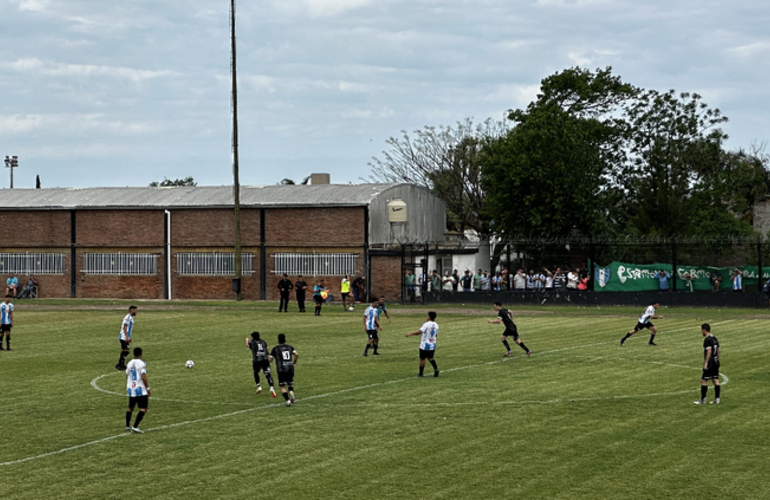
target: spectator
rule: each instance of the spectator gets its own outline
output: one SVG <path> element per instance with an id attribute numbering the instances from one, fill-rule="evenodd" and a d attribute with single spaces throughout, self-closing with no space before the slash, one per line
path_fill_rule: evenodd
<path id="1" fill-rule="evenodd" d="M 473 276 L 473 287 L 474 291 L 481 291 L 482 289 L 482 280 L 483 274 L 482 269 L 478 269 L 477 273 Z"/>
<path id="2" fill-rule="evenodd" d="M 732 283 L 732 288 L 733 292 L 743 292 L 742 281 L 742 273 L 737 267 L 733 271 L 733 275 L 731 279 Z"/>
<path id="3" fill-rule="evenodd" d="M 491 282 L 489 274 L 489 273 L 490 272 L 484 271 L 482 275 L 482 291 L 490 291 L 491 289 Z"/>
<path id="4" fill-rule="evenodd" d="M 570 269 L 567 273 L 567 290 L 578 290 L 579 277 L 578 273 Z"/>
<path id="5" fill-rule="evenodd" d="M 665 292 L 669 291 L 669 280 L 671 276 L 668 272 L 664 270 L 660 270 L 653 275 L 653 278 L 659 280 L 659 289 L 661 292 Z"/>
<path id="6" fill-rule="evenodd" d="M 15 298 L 17 294 L 18 284 L 18 278 L 13 274 L 15 273 L 10 273 L 7 282 L 6 295 L 10 295 Z"/>
<path id="7" fill-rule="evenodd" d="M 460 280 L 463 292 L 469 292 L 472 290 L 473 280 L 470 270 L 466 269 L 466 270 L 463 276 Z"/>
<path id="8" fill-rule="evenodd" d="M 544 290 L 545 284 L 545 275 L 541 272 L 536 272 L 535 275 L 535 290 L 541 292 Z"/>
<path id="9" fill-rule="evenodd" d="M 528 274 L 526 276 L 526 289 L 529 291 L 534 291 L 535 289 L 535 285 L 537 277 L 534 272 L 534 270 L 530 269 Z"/>
<path id="10" fill-rule="evenodd" d="M 34 275 L 30 274 L 29 278 L 25 286 L 22 290 L 18 297 L 20 299 L 30 298 L 32 292 L 38 285 L 38 283 L 34 277 Z"/>
<path id="11" fill-rule="evenodd" d="M 719 292 L 721 287 L 721 283 L 723 278 L 721 274 L 718 270 L 714 269 L 711 273 L 709 277 L 709 281 L 711 286 L 711 292 Z"/>
<path id="12" fill-rule="evenodd" d="M 510 290 L 512 289 L 510 280 L 511 276 L 510 276 L 508 271 L 505 267 L 502 272 L 502 275 L 501 290 Z"/>
<path id="13" fill-rule="evenodd" d="M 407 291 L 407 295 L 411 303 L 415 301 L 416 287 L 416 283 L 415 285 L 416 278 L 414 274 L 411 270 L 406 270 L 405 284 Z"/>
<path id="14" fill-rule="evenodd" d="M 453 269 L 452 277 L 454 281 L 452 287 L 452 291 L 457 293 L 460 280 L 460 277 L 457 269 Z"/>
<path id="15" fill-rule="evenodd" d="M 685 273 L 681 278 L 685 285 L 685 290 L 691 292 L 695 291 L 694 290 L 693 283 L 694 279 L 689 273 Z"/>
<path id="16" fill-rule="evenodd" d="M 440 276 L 438 274 L 436 270 L 432 270 L 431 281 L 431 290 L 435 292 L 437 292 L 441 291 L 442 287 L 442 280 Z"/>
<path id="17" fill-rule="evenodd" d="M 554 275 L 545 267 L 543 267 L 542 273 L 544 274 L 545 278 L 545 290 L 548 291 L 553 291 L 554 289 Z"/>
<path id="18" fill-rule="evenodd" d="M 583 279 L 588 277 L 589 273 L 588 272 L 587 265 L 588 264 L 584 263 L 578 268 L 577 272 L 579 279 L 579 281 Z"/>
<path id="19" fill-rule="evenodd" d="M 526 290 L 526 285 L 527 277 L 522 269 L 518 269 L 516 274 L 513 278 L 515 290 Z"/>
<path id="20" fill-rule="evenodd" d="M 363 279 L 360 274 L 357 274 L 355 278 L 352 283 L 352 289 L 355 303 L 360 303 L 361 299 L 361 292 L 363 283 Z"/>
<path id="21" fill-rule="evenodd" d="M 578 290 L 583 291 L 588 291 L 589 288 L 588 283 L 590 279 L 591 278 L 587 275 L 584 277 L 579 279 L 577 287 Z"/>
<path id="22" fill-rule="evenodd" d="M 553 286 L 556 291 L 565 291 L 566 289 L 567 281 L 566 276 L 561 269 L 557 267 L 553 276 Z"/>
<path id="23" fill-rule="evenodd" d="M 425 269 L 424 268 L 417 280 L 418 282 L 417 284 L 422 294 L 428 291 L 429 279 Z"/>
<path id="24" fill-rule="evenodd" d="M 444 291 L 453 292 L 456 284 L 456 282 L 454 278 L 450 273 L 449 271 L 445 271 L 445 276 L 443 280 L 443 289 Z"/>
<path id="25" fill-rule="evenodd" d="M 502 276 L 500 272 L 498 270 L 492 278 L 492 289 L 495 291 L 500 291 L 502 287 Z"/>

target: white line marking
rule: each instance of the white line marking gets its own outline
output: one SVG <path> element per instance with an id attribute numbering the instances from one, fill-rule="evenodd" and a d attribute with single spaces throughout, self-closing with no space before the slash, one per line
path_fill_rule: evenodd
<path id="1" fill-rule="evenodd" d="M 152 397 L 152 401 L 159 401 L 183 403 L 198 404 L 223 405 L 229 405 L 252 406 L 253 403 L 216 402 L 189 400 L 184 400 L 156 397 Z M 91 386 L 98 391 L 111 395 L 123 397 L 127 397 L 127 393 L 120 393 L 104 389 L 98 386 L 98 381 L 101 379 L 114 374 L 119 374 L 123 372 L 116 371 L 111 373 L 105 374 L 97 377 L 91 381 Z"/>
<path id="2" fill-rule="evenodd" d="M 276 403 L 240 410 L 225 414 L 146 429 L 145 432 L 151 432 L 163 430 L 235 416 L 251 412 L 282 406 L 282 403 Z M 0 463 L 0 467 L 17 464 L 56 455 L 109 441 L 127 436 L 129 433 L 122 433 L 70 447 L 20 459 Z M 581 398 L 561 400 L 508 402 L 500 402 L 496 404 L 554 404 L 585 401 L 616 399 L 626 399 L 640 397 L 652 397 L 682 394 L 693 391 L 687 391 L 642 395 L 627 395 L 590 398 Z M 414 377 L 408 377 L 384 382 L 371 384 L 298 399 L 297 401 L 308 401 L 380 386 L 398 383 L 414 379 Z M 604 342 L 563 348 L 531 354 L 533 356 L 542 355 L 570 350 L 611 344 L 617 342 Z M 442 370 L 446 372 L 458 371 L 481 366 L 497 364 L 514 359 L 510 357 L 497 361 Z M 163 400 L 169 402 L 228 405 L 239 405 L 247 403 L 225 403 L 178 400 L 155 398 L 152 400 Z M 112 395 L 123 396 L 126 395 L 99 388 L 97 381 L 111 374 L 104 374 L 91 381 L 91 385 L 98 391 Z M 462 405 L 474 403 L 448 403 L 435 405 Z M 724 379 L 724 384 L 728 383 L 729 379 L 726 375 L 720 374 Z M 688 330 L 691 328 L 683 328 L 668 332 Z M 649 363 L 666 365 L 669 363 L 651 362 Z M 684 368 L 693 368 L 682 365 L 670 365 L 675 366 L 680 366 Z M 722 324 L 735 320 L 729 320 L 716 324 Z M 515 358 L 524 358 L 523 354 Z"/>

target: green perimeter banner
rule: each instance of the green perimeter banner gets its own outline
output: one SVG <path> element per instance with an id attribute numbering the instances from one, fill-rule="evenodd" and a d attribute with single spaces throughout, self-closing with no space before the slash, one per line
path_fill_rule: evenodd
<path id="1" fill-rule="evenodd" d="M 659 279 L 653 277 L 660 271 L 666 271 L 670 276 L 672 272 L 672 265 L 663 263 L 644 265 L 617 262 L 613 262 L 608 266 L 595 266 L 594 283 L 594 291 L 656 291 L 660 289 Z M 733 272 L 736 267 L 707 267 L 685 266 L 677 266 L 676 281 L 676 290 L 681 291 L 689 291 L 689 287 L 684 279 L 685 274 L 693 278 L 693 290 L 710 290 L 709 276 L 715 269 L 722 277 L 722 289 L 731 289 Z M 742 284 L 744 289 L 748 286 L 757 284 L 758 278 L 758 266 L 737 266 L 743 277 Z M 770 268 L 763 268 L 763 282 L 770 278 Z M 672 279 L 669 279 L 669 289 L 673 287 Z"/>

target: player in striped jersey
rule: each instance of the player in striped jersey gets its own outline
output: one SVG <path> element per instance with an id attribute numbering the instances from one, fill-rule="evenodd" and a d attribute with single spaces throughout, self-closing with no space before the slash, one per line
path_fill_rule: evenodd
<path id="1" fill-rule="evenodd" d="M 378 348 L 379 337 L 378 332 L 382 330 L 379 321 L 378 299 L 372 299 L 371 304 L 365 311 L 363 317 L 363 324 L 368 337 L 368 339 L 363 356 L 368 356 L 368 351 L 371 347 L 374 350 L 373 355 L 379 355 Z"/>
<path id="2" fill-rule="evenodd" d="M 653 319 L 660 319 L 664 317 L 661 315 L 655 315 L 657 309 L 660 305 L 659 301 L 655 301 L 646 308 L 638 320 L 637 324 L 632 331 L 628 332 L 620 341 L 620 345 L 622 346 L 626 340 L 639 331 L 646 328 L 651 331 L 651 336 L 648 344 L 653 346 L 657 345 L 654 340 L 657 330 L 655 326 L 648 320 Z"/>
<path id="3" fill-rule="evenodd" d="M 147 378 L 146 371 L 146 364 L 142 359 L 143 350 L 139 347 L 135 347 L 133 351 L 134 358 L 128 364 L 125 371 L 126 375 L 127 391 L 129 398 L 128 407 L 126 413 L 126 432 L 143 433 L 140 429 L 139 426 L 147 411 L 150 393 L 150 389 Z M 132 428 L 131 424 L 131 417 L 135 406 L 139 406 L 139 411 Z"/>
<path id="4" fill-rule="evenodd" d="M 10 302 L 12 297 L 10 294 L 6 294 L 4 301 L 0 305 L 0 350 L 3 350 L 2 343 L 3 336 L 5 336 L 7 349 L 9 352 L 11 349 L 10 344 L 10 340 L 13 318 L 14 305 Z"/>
<path id="5" fill-rule="evenodd" d="M 128 314 L 124 317 L 120 331 L 119 338 L 121 345 L 121 351 L 119 361 L 115 366 L 116 369 L 121 371 L 126 370 L 125 359 L 130 351 L 131 336 L 133 331 L 134 319 L 137 312 L 137 307 L 132 305 L 129 308 Z"/>
<path id="6" fill-rule="evenodd" d="M 428 313 L 427 320 L 420 329 L 420 330 L 406 334 L 406 337 L 421 335 L 421 340 L 419 354 L 420 359 L 418 377 L 423 377 L 426 358 L 429 361 L 434 369 L 434 377 L 439 377 L 439 370 L 434 358 L 436 350 L 436 342 L 439 326 L 435 321 L 436 317 L 436 312 L 432 311 Z"/>

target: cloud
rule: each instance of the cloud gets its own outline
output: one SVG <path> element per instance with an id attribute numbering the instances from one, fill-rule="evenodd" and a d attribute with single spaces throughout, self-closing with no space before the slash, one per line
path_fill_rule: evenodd
<path id="1" fill-rule="evenodd" d="M 273 0 L 274 8 L 294 14 L 301 14 L 306 13 L 313 17 L 326 17 L 338 15 L 353 10 L 359 9 L 373 4 L 374 0 Z"/>
<path id="2" fill-rule="evenodd" d="M 14 62 L 1 64 L 5 68 L 22 73 L 30 73 L 44 76 L 81 78 L 86 77 L 105 76 L 137 82 L 169 76 L 175 76 L 175 72 L 167 70 L 156 71 L 139 69 L 127 67 L 59 63 L 42 61 L 36 58 L 19 59 Z"/>
<path id="3" fill-rule="evenodd" d="M 47 11 L 49 6 L 49 2 L 45 0 L 23 0 L 18 2 L 18 10 L 23 11 L 38 12 L 42 12 Z"/>
<path id="4" fill-rule="evenodd" d="M 725 50 L 727 53 L 741 58 L 751 58 L 770 53 L 770 41 L 763 40 L 749 44 L 730 48 Z"/>
<path id="5" fill-rule="evenodd" d="M 140 135 L 155 134 L 166 128 L 157 123 L 134 121 L 126 121 L 111 119 L 104 114 L 64 114 L 22 114 L 0 115 L 0 137 L 27 135 L 37 133 L 43 133 L 47 136 L 72 137 L 88 136 L 96 134 L 121 136 L 128 135 Z"/>

